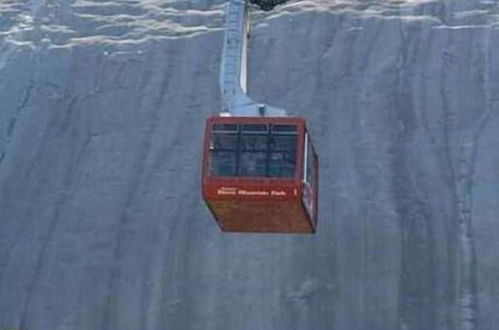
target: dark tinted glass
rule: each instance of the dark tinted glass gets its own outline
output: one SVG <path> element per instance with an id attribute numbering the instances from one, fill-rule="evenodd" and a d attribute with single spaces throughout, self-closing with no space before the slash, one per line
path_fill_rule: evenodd
<path id="1" fill-rule="evenodd" d="M 212 139 L 210 147 L 211 154 L 210 171 L 211 175 L 216 176 L 272 177 L 293 177 L 296 169 L 296 162 L 298 130 L 296 125 L 246 124 L 214 124 Z"/>
<path id="2" fill-rule="evenodd" d="M 234 152 L 216 151 L 212 151 L 211 154 L 210 173 L 214 176 L 232 176 L 236 175 L 236 153 Z"/>
<path id="3" fill-rule="evenodd" d="M 215 150 L 236 150 L 237 148 L 238 135 L 236 134 L 214 133 L 213 136 L 211 148 Z"/>
<path id="4" fill-rule="evenodd" d="M 241 134 L 240 141 L 240 145 L 239 145 L 241 150 L 263 150 L 261 151 L 267 150 L 268 140 L 268 135 L 246 134 Z"/>
<path id="5" fill-rule="evenodd" d="M 296 150 L 297 142 L 297 136 L 295 135 L 273 135 L 270 140 L 270 149 L 273 150 Z"/>
<path id="6" fill-rule="evenodd" d="M 272 132 L 275 133 L 286 133 L 290 134 L 293 133 L 297 133 L 297 126 L 295 125 L 284 125 L 274 124 L 272 127 Z"/>
<path id="7" fill-rule="evenodd" d="M 268 125 L 264 124 L 244 124 L 240 126 L 243 133 L 247 133 L 266 134 L 268 131 Z"/>
<path id="8" fill-rule="evenodd" d="M 241 152 L 239 160 L 239 175 L 243 176 L 254 177 L 266 177 L 266 168 L 267 152 Z"/>
<path id="9" fill-rule="evenodd" d="M 306 158 L 307 166 L 306 181 L 311 184 L 312 184 L 312 171 L 314 170 L 313 163 L 313 149 L 311 141 L 308 135 L 307 152 L 307 160 Z"/>
<path id="10" fill-rule="evenodd" d="M 214 124 L 213 127 L 213 131 L 219 132 L 217 131 L 233 132 L 237 132 L 238 130 L 238 124 Z"/>
<path id="11" fill-rule="evenodd" d="M 290 177 L 294 176 L 296 165 L 296 158 L 297 138 L 297 134 L 281 134 L 279 135 L 272 135 L 270 142 L 269 169 L 269 176 L 274 177 Z"/>
<path id="12" fill-rule="evenodd" d="M 295 149 L 290 151 L 276 152 L 271 152 L 269 156 L 269 176 L 274 177 L 293 177 L 294 175 L 296 164 L 296 153 Z"/>

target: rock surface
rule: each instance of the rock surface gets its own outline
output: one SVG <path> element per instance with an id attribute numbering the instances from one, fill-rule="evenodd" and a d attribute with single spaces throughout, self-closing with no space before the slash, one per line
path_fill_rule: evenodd
<path id="1" fill-rule="evenodd" d="M 200 162 L 204 120 L 220 107 L 218 76 L 222 38 L 223 8 L 221 1 L 139 0 L 81 1 L 13 0 L 0 3 L 0 327 L 27 330 L 197 330 L 328 330 L 496 330 L 499 323 L 499 83 L 499 2 L 474 0 L 434 1 L 297 1 L 269 13 L 256 12 L 250 51 L 250 93 L 255 99 L 287 109 L 292 114 L 307 117 L 321 161 L 319 229 L 315 236 L 221 234 L 200 197 Z"/>

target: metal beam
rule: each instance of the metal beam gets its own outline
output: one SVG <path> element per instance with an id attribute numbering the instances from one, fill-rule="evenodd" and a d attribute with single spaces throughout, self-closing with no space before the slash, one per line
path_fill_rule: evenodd
<path id="1" fill-rule="evenodd" d="M 228 113 L 234 116 L 247 116 L 251 117 L 270 116 L 275 117 L 286 116 L 285 110 L 255 102 L 247 94 L 247 46 L 250 26 L 249 21 L 249 7 L 246 1 L 227 1 L 225 11 L 226 18 L 225 27 L 225 33 L 220 74 L 220 86 L 222 94 L 223 109 L 222 113 Z"/>

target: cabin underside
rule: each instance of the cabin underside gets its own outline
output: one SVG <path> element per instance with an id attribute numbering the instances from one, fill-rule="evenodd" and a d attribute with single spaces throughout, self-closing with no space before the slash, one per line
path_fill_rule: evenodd
<path id="1" fill-rule="evenodd" d="M 316 231 L 303 205 L 299 200 L 287 201 L 257 201 L 253 200 L 249 201 L 239 200 L 218 200 L 214 201 L 205 201 L 223 232 L 258 232 L 281 233 L 299 233 L 310 234 Z"/>

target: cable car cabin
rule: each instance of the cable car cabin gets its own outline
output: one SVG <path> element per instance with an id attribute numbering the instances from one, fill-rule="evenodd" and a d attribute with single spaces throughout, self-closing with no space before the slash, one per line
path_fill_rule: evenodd
<path id="1" fill-rule="evenodd" d="M 315 233 L 317 222 L 318 181 L 318 159 L 307 131 L 305 119 L 293 117 L 210 117 L 206 124 L 202 180 L 204 201 L 210 209 L 222 231 L 233 232 L 311 233 Z"/>

